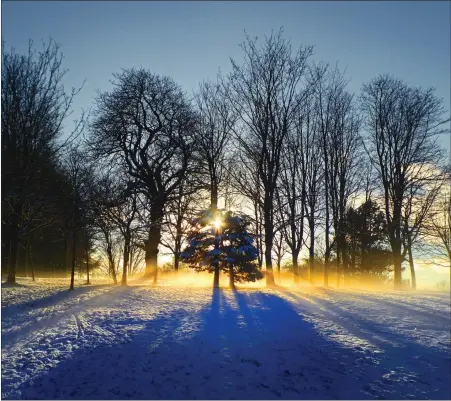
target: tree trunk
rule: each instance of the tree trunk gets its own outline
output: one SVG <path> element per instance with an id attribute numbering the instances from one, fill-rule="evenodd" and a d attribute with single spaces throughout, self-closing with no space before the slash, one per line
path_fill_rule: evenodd
<path id="1" fill-rule="evenodd" d="M 72 245 L 72 262 L 71 275 L 70 290 L 74 290 L 74 278 L 75 274 L 76 254 L 76 231 L 74 228 L 73 232 Z"/>
<path id="2" fill-rule="evenodd" d="M 347 247 L 345 234 L 343 231 L 343 227 L 341 226 L 340 242 L 341 254 L 342 255 L 341 262 L 341 282 L 342 286 L 345 286 L 346 275 L 348 268 L 349 262 L 348 247 Z"/>
<path id="3" fill-rule="evenodd" d="M 408 255 L 410 268 L 411 278 L 411 288 L 414 290 L 416 290 L 416 276 L 414 266 L 412 250 L 411 245 L 409 242 L 408 249 Z"/>
<path id="4" fill-rule="evenodd" d="M 307 272 L 307 279 L 310 281 L 313 276 L 314 272 L 314 253 L 313 248 L 310 248 L 309 253 L 309 262 Z"/>
<path id="5" fill-rule="evenodd" d="M 272 260 L 273 237 L 274 233 L 273 221 L 271 218 L 272 200 L 269 196 L 265 196 L 264 213 L 265 244 L 265 255 L 266 277 L 266 286 L 275 286 L 273 271 Z"/>
<path id="6" fill-rule="evenodd" d="M 146 270 L 145 277 L 153 277 L 153 283 L 156 284 L 157 282 L 158 270 L 158 260 L 159 246 L 161 238 L 161 225 L 163 214 L 163 203 L 161 200 L 153 203 L 151 210 L 151 214 L 150 219 L 151 226 L 149 232 L 148 239 L 146 243 L 145 259 L 146 263 Z"/>
<path id="7" fill-rule="evenodd" d="M 354 241 L 353 243 L 351 257 L 351 266 L 352 274 L 355 275 L 356 265 L 356 254 L 357 250 L 356 249 L 356 245 Z"/>
<path id="8" fill-rule="evenodd" d="M 219 258 L 216 258 L 215 262 L 214 260 L 214 273 L 213 288 L 219 288 Z M 216 229 L 215 232 L 215 244 L 214 248 L 216 252 L 219 248 L 219 229 Z"/>
<path id="9" fill-rule="evenodd" d="M 18 226 L 14 221 L 11 227 L 10 234 L 10 255 L 7 283 L 13 284 L 16 283 L 16 270 L 18 253 L 19 243 L 19 230 Z"/>
<path id="10" fill-rule="evenodd" d="M 114 262 L 115 261 L 111 259 L 113 258 L 110 258 L 109 263 L 110 267 L 110 271 L 113 279 L 114 284 L 117 284 L 117 279 L 116 270 Z"/>
<path id="11" fill-rule="evenodd" d="M 297 283 L 299 282 L 299 271 L 298 258 L 298 254 L 295 250 L 292 254 L 292 260 L 294 276 L 294 282 Z M 279 276 L 280 274 L 280 268 L 278 265 L 279 269 Z"/>
<path id="12" fill-rule="evenodd" d="M 124 246 L 123 265 L 123 273 L 122 278 L 121 285 L 126 286 L 127 284 L 127 272 L 129 260 L 130 252 L 130 239 L 125 237 L 124 242 Z"/>
<path id="13" fill-rule="evenodd" d="M 234 272 L 233 265 L 231 264 L 229 264 L 229 286 L 231 289 L 235 289 L 234 278 Z"/>
<path id="14" fill-rule="evenodd" d="M 310 276 L 313 275 L 314 271 L 314 256 L 315 248 L 314 225 L 313 220 L 314 216 L 311 216 L 312 222 L 313 223 L 309 223 L 310 235 L 309 257 L 309 261 L 307 271 L 308 280 L 310 280 Z M 324 280 L 326 281 L 326 276 L 325 274 Z"/>
<path id="15" fill-rule="evenodd" d="M 259 268 L 262 269 L 263 263 L 263 250 L 261 225 L 260 222 L 259 205 L 257 201 L 254 201 L 253 205 L 254 207 L 255 220 L 256 242 L 256 246 L 258 250 L 257 256 L 257 260 Z"/>
<path id="16" fill-rule="evenodd" d="M 342 249 L 341 254 L 342 252 L 342 265 L 341 272 L 342 286 L 344 287 L 346 284 L 346 275 L 348 268 L 349 260 L 347 250 L 345 246 L 343 246 Z"/>
<path id="17" fill-rule="evenodd" d="M 4 274 L 8 275 L 8 270 L 10 250 L 10 237 L 8 229 L 2 221 L 1 239 L 3 240 L 2 242 L 1 263 L 1 267 L 2 279 L 4 275 Z"/>
<path id="18" fill-rule="evenodd" d="M 89 256 L 88 245 L 86 248 L 86 263 L 87 279 L 87 284 L 90 284 L 89 269 Z"/>
<path id="19" fill-rule="evenodd" d="M 33 261 L 30 254 L 31 273 L 32 275 L 32 281 L 35 282 L 36 280 L 35 278 L 34 265 Z"/>
<path id="20" fill-rule="evenodd" d="M 217 262 L 215 262 L 213 286 L 213 288 L 219 288 L 219 263 Z"/>
<path id="21" fill-rule="evenodd" d="M 210 209 L 213 216 L 215 216 L 217 211 L 218 201 L 218 189 L 214 177 L 211 180 L 211 192 L 210 190 L 211 202 Z M 214 263 L 214 269 L 213 288 L 219 288 L 219 274 L 220 276 L 219 262 L 217 259 Z M 220 230 L 216 229 L 215 234 L 215 250 L 219 250 L 219 238 L 217 238 Z"/>
<path id="22" fill-rule="evenodd" d="M 402 263 L 401 256 L 401 245 L 399 240 L 395 239 L 392 246 L 393 252 L 394 274 L 394 288 L 397 289 L 401 289 L 402 287 L 402 278 L 401 267 Z"/>
<path id="23" fill-rule="evenodd" d="M 268 235 L 268 230 L 266 230 L 265 237 L 265 247 L 266 245 L 265 254 L 266 276 L 266 285 L 269 286 L 273 286 L 275 285 L 273 272 L 272 261 L 272 251 L 271 253 L 272 247 L 272 235 Z"/>
<path id="24" fill-rule="evenodd" d="M 178 273 L 179 269 L 180 262 L 180 258 L 178 254 L 175 254 L 174 257 L 174 265 L 175 273 Z"/>
<path id="25" fill-rule="evenodd" d="M 175 272 L 176 273 L 178 273 L 180 264 L 180 256 L 182 245 L 182 233 L 181 222 L 177 222 L 177 232 L 175 240 L 174 266 Z"/>
<path id="26" fill-rule="evenodd" d="M 336 263 L 336 274 L 337 281 L 336 283 L 338 289 L 340 286 L 340 251 L 338 248 L 338 243 L 337 246 Z"/>
<path id="27" fill-rule="evenodd" d="M 65 263 L 65 272 L 64 276 L 66 277 L 66 275 L 69 271 L 70 274 L 71 266 L 71 244 L 70 233 L 70 229 L 66 227 L 66 244 Z"/>
<path id="28" fill-rule="evenodd" d="M 212 179 L 211 184 L 211 194 L 210 192 L 211 200 L 211 209 L 212 213 L 215 213 L 217 211 L 218 205 L 218 189 L 216 183 L 214 179 Z"/>
<path id="29" fill-rule="evenodd" d="M 113 254 L 111 243 L 111 239 L 107 236 L 105 236 L 105 237 L 107 241 L 107 248 L 106 250 L 108 258 L 109 268 L 109 272 L 111 275 L 113 279 L 114 284 L 117 284 L 117 280 L 116 269 Z"/>
<path id="30" fill-rule="evenodd" d="M 329 203 L 329 193 L 328 170 L 328 157 L 325 138 L 323 140 L 324 160 L 325 164 L 324 166 L 326 171 L 325 178 L 325 214 L 326 212 L 325 219 L 325 253 L 324 276 L 324 286 L 328 288 L 328 281 L 330 253 L 329 222 L 330 224 Z"/>
<path id="31" fill-rule="evenodd" d="M 31 244 L 29 244 L 27 252 L 28 254 L 28 260 L 30 264 L 31 268 L 31 273 L 33 283 L 34 282 L 36 281 L 35 278 L 34 266 L 33 259 L 32 255 Z"/>
<path id="32" fill-rule="evenodd" d="M 28 258 L 29 250 L 29 246 L 28 242 L 26 247 L 25 254 L 25 277 L 28 278 Z"/>

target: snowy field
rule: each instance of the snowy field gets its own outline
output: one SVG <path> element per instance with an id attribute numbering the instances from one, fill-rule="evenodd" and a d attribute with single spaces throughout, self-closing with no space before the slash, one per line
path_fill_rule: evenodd
<path id="1" fill-rule="evenodd" d="M 82 286 L 71 292 L 67 291 L 68 281 L 40 279 L 36 284 L 19 278 L 20 287 L 2 287 L 2 398 L 13 399 L 364 399 L 451 399 L 450 294 L 436 292 L 404 293 L 361 292 L 304 287 L 275 290 L 259 289 L 219 290 L 190 286 L 179 287 L 168 284 L 156 287 L 140 284 L 123 287 L 108 284 Z"/>

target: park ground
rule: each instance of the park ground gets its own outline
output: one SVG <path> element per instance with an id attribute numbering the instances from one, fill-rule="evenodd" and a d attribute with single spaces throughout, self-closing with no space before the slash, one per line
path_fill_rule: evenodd
<path id="1" fill-rule="evenodd" d="M 2 398 L 11 399 L 451 399 L 450 294 L 442 292 L 387 292 L 328 289 L 304 285 L 273 289 L 257 288 L 220 289 L 215 291 L 207 286 L 163 281 L 157 287 L 145 282 L 135 282 L 126 287 L 108 284 L 79 285 L 74 291 L 67 291 L 68 280 L 38 279 L 36 283 L 24 278 L 15 286 L 2 286 L 1 330 L 2 334 Z"/>

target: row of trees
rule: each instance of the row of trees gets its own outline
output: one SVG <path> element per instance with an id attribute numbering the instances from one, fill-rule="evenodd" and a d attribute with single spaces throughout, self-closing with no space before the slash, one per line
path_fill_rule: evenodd
<path id="1" fill-rule="evenodd" d="M 63 127 L 78 89 L 66 94 L 62 85 L 61 52 L 52 41 L 37 55 L 31 46 L 27 56 L 4 52 L 2 75 L 2 265 L 8 264 L 8 282 L 14 282 L 18 255 L 37 249 L 40 240 L 53 248 L 47 255 L 47 264 L 70 267 L 73 279 L 76 268 L 85 264 L 89 280 L 89 266 L 102 265 L 115 281 L 122 263 L 122 283 L 145 262 L 145 275 L 156 281 L 159 250 L 163 247 L 174 254 L 174 269 L 178 271 L 187 235 L 194 235 L 190 223 L 206 208 L 215 216 L 221 201 L 224 209 L 241 212 L 255 235 L 258 267 L 265 267 L 266 285 L 274 285 L 273 260 L 280 267 L 284 255 L 290 255 L 295 282 L 301 277 L 300 254 L 308 252 L 307 280 L 313 276 L 316 260 L 322 259 L 324 284 L 329 285 L 332 271 L 339 286 L 349 277 L 394 273 L 394 287 L 401 287 L 402 262 L 409 262 L 414 286 L 414 249 L 445 249 L 450 262 L 449 173 L 443 151 L 437 144 L 438 135 L 448 133 L 442 101 L 435 96 L 433 90 L 412 87 L 388 75 L 380 75 L 363 86 L 359 97 L 348 92 L 345 74 L 325 63 L 312 63 L 312 46 L 293 49 L 280 30 L 260 42 L 247 36 L 241 47 L 245 56 L 241 64 L 232 59 L 230 73 L 201 84 L 191 99 L 172 79 L 143 69 L 126 69 L 114 75 L 112 90 L 98 93 L 90 118 L 82 117 L 69 136 Z M 215 286 L 219 284 L 219 262 L 213 270 Z"/>

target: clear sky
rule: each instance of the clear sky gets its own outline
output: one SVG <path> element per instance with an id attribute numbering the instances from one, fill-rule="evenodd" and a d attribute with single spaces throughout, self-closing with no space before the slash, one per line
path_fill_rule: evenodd
<path id="1" fill-rule="evenodd" d="M 303 43 L 315 46 L 314 60 L 323 60 L 347 69 L 347 75 L 351 80 L 348 90 L 358 93 L 362 84 L 380 73 L 390 73 L 410 84 L 436 88 L 438 97 L 443 98 L 446 109 L 450 109 L 451 86 L 450 79 L 450 32 L 451 2 L 409 1 L 295 2 L 216 2 L 86 1 L 82 2 L 50 1 L 46 2 L 2 1 L 2 36 L 7 48 L 13 46 L 18 51 L 25 51 L 30 37 L 37 42 L 50 36 L 60 43 L 65 57 L 65 67 L 70 70 L 66 80 L 68 85 L 79 85 L 86 79 L 85 87 L 76 100 L 74 115 L 78 115 L 81 108 L 91 108 L 96 89 L 108 89 L 112 74 L 123 68 L 143 66 L 156 73 L 170 75 L 190 94 L 201 80 L 215 77 L 218 70 L 229 71 L 231 57 L 239 59 L 242 54 L 238 44 L 243 41 L 245 29 L 250 36 L 262 36 L 283 26 L 287 38 L 291 39 L 293 46 Z M 450 151 L 450 135 L 441 138 L 441 144 Z"/>
<path id="2" fill-rule="evenodd" d="M 287 37 L 291 39 L 294 46 L 301 43 L 315 45 L 315 60 L 324 60 L 347 69 L 351 91 L 359 92 L 362 84 L 380 73 L 391 73 L 411 84 L 436 87 L 438 96 L 444 98 L 446 108 L 450 110 L 450 2 L 415 1 L 389 2 L 331 2 L 327 1 L 307 2 L 216 2 L 86 1 L 82 2 L 70 1 L 2 1 L 2 35 L 7 47 L 13 46 L 19 51 L 25 50 L 29 37 L 38 42 L 51 36 L 62 45 L 66 67 L 70 69 L 67 79 L 68 85 L 78 85 L 86 78 L 86 84 L 75 105 L 77 109 L 91 106 L 95 90 L 108 88 L 112 73 L 128 67 L 143 66 L 157 73 L 170 75 L 190 93 L 203 78 L 214 78 L 220 66 L 226 72 L 230 66 L 229 57 L 240 58 L 242 54 L 238 45 L 244 40 L 244 29 L 252 36 L 262 36 L 283 26 Z M 442 138 L 442 144 L 449 149 L 449 138 Z"/>

